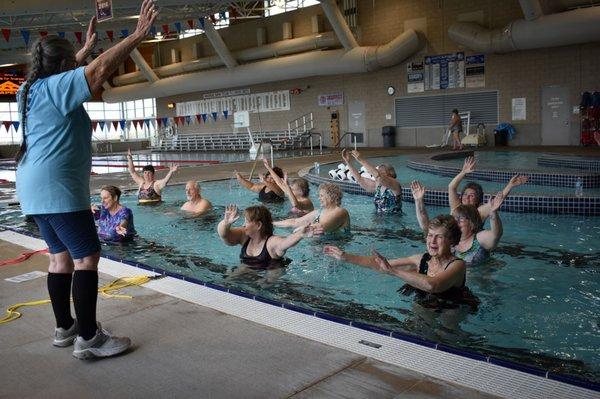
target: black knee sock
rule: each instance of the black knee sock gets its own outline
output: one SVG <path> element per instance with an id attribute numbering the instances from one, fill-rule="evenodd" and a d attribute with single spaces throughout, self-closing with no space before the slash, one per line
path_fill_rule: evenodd
<path id="1" fill-rule="evenodd" d="M 52 306 L 56 320 L 57 327 L 68 329 L 73 325 L 73 319 L 71 315 L 70 301 L 72 274 L 70 273 L 52 273 L 48 272 L 47 282 L 48 290 Z"/>
<path id="2" fill-rule="evenodd" d="M 72 289 L 75 311 L 79 326 L 79 335 L 86 340 L 90 339 L 95 335 L 97 330 L 96 319 L 96 309 L 98 282 L 98 271 L 76 270 L 73 275 L 73 285 Z"/>

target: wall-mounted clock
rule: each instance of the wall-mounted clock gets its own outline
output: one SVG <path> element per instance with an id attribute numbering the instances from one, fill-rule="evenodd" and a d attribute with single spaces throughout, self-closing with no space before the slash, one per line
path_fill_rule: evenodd
<path id="1" fill-rule="evenodd" d="M 392 86 L 388 86 L 387 91 L 388 95 L 390 95 L 390 96 L 395 94 L 395 88 Z"/>

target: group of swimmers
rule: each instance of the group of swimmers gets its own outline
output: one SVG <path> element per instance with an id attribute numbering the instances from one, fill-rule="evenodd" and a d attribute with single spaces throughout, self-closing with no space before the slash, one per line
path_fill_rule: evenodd
<path id="1" fill-rule="evenodd" d="M 467 267 L 476 265 L 486 260 L 499 243 L 503 230 L 498 211 L 511 189 L 527 182 L 527 176 L 515 175 L 504 189 L 484 204 L 483 188 L 475 182 L 467 183 L 459 196 L 458 187 L 466 175 L 474 171 L 476 164 L 474 157 L 467 157 L 461 170 L 449 184 L 448 191 L 451 214 L 429 219 L 424 203 L 425 187 L 416 180 L 410 184 L 418 222 L 425 235 L 427 253 L 389 260 L 374 250 L 370 256 L 350 254 L 333 245 L 324 246 L 324 254 L 333 258 L 398 276 L 409 285 L 424 292 L 447 295 L 465 288 Z M 350 214 L 342 205 L 342 191 L 338 185 L 328 182 L 319 186 L 319 207 L 315 208 L 309 196 L 309 183 L 301 177 L 289 182 L 287 173 L 278 167 L 273 167 L 264 159 L 265 174 L 260 174 L 256 183 L 236 172 L 235 176 L 242 187 L 258 194 L 258 199 L 266 205 L 246 207 L 243 227 L 231 227 L 241 217 L 238 207 L 233 204 L 227 206 L 222 220 L 218 223 L 217 232 L 226 245 L 241 245 L 240 258 L 242 263 L 252 268 L 269 269 L 281 263 L 287 250 L 306 237 L 319 236 L 329 239 L 344 237 L 350 233 Z M 376 214 L 402 214 L 402 188 L 393 166 L 385 164 L 376 167 L 361 156 L 360 152 L 343 150 L 340 156 L 360 186 L 372 194 Z M 101 191 L 102 207 L 95 210 L 100 236 L 112 240 L 129 239 L 135 235 L 132 211 L 118 203 L 121 191 L 115 186 L 104 186 Z M 144 167 L 141 176 L 136 172 L 129 151 L 128 156 L 128 169 L 133 179 L 138 185 L 138 200 L 140 204 L 157 203 L 161 201 L 161 193 L 178 167 L 174 164 L 163 179 L 155 180 L 154 168 L 149 165 Z M 180 209 L 188 215 L 195 217 L 204 215 L 213 209 L 211 202 L 202 196 L 198 181 L 188 181 L 185 188 L 187 200 Z M 275 222 L 266 204 L 283 202 L 287 198 L 292 206 L 290 218 Z M 294 228 L 290 235 L 274 235 L 274 227 Z M 359 163 L 374 178 L 362 177 L 352 160 Z M 484 228 L 485 220 L 489 220 L 489 229 Z"/>

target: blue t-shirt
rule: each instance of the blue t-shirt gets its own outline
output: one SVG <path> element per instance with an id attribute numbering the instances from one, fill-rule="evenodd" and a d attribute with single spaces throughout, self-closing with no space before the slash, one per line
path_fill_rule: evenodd
<path id="1" fill-rule="evenodd" d="M 27 215 L 72 212 L 89 209 L 90 199 L 89 183 L 91 168 L 91 121 L 82 104 L 91 98 L 91 93 L 84 74 L 84 66 L 76 69 L 35 81 L 28 92 L 26 130 L 24 134 L 27 146 L 26 152 L 17 167 L 16 182 L 17 193 L 23 213 Z"/>

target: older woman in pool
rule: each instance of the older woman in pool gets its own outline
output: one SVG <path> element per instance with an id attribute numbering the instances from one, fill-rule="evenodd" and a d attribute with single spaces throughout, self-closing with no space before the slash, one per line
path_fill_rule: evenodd
<path id="1" fill-rule="evenodd" d="M 467 157 L 464 162 L 462 170 L 456 176 L 449 184 L 448 188 L 450 207 L 451 211 L 461 204 L 475 206 L 478 210 L 483 221 L 485 221 L 490 215 L 491 211 L 488 204 L 483 204 L 483 189 L 478 183 L 472 182 L 468 182 L 465 186 L 460 197 L 458 194 L 457 189 L 464 177 L 475 170 L 476 160 L 472 157 Z M 515 175 L 510 180 L 506 186 L 502 191 L 503 197 L 507 197 L 512 189 L 528 182 L 528 177 L 524 175 Z"/>
<path id="2" fill-rule="evenodd" d="M 489 210 L 490 230 L 482 229 L 483 223 L 478 210 L 475 206 L 462 204 L 453 209 L 452 214 L 456 219 L 460 228 L 461 234 L 460 240 L 453 248 L 453 254 L 462 259 L 469 265 L 475 265 L 481 263 L 489 257 L 489 253 L 496 248 L 503 233 L 502 223 L 498 214 L 498 211 L 501 206 L 504 199 L 503 193 L 499 192 L 487 205 Z M 425 189 L 420 182 L 414 180 L 411 184 L 411 189 L 415 203 L 417 218 L 420 226 L 424 229 L 428 224 L 428 217 L 424 205 L 424 199 Z"/>
<path id="3" fill-rule="evenodd" d="M 417 254 L 402 258 L 388 260 L 374 250 L 372 256 L 366 256 L 347 253 L 335 246 L 325 246 L 324 251 L 325 255 L 347 262 L 397 276 L 411 286 L 427 293 L 442 294 L 450 294 L 461 290 L 465 287 L 466 277 L 466 263 L 451 253 L 451 249 L 460 241 L 461 231 L 456 221 L 451 215 L 440 215 L 429 221 L 426 236 L 427 250 L 426 254 Z"/>
<path id="4" fill-rule="evenodd" d="M 230 227 L 239 217 L 237 205 L 230 205 L 226 207 L 223 219 L 218 225 L 217 229 L 220 237 L 228 246 L 241 245 L 240 260 L 245 264 L 255 268 L 268 268 L 274 261 L 281 260 L 288 249 L 296 245 L 302 238 L 322 233 L 322 229 L 317 226 L 307 225 L 287 236 L 273 235 L 273 225 L 271 213 L 265 206 L 251 206 L 244 211 L 245 222 L 243 227 Z"/>
<path id="5" fill-rule="evenodd" d="M 139 204 L 156 204 L 162 201 L 161 191 L 165 188 L 172 176 L 178 170 L 178 165 L 174 164 L 170 166 L 169 171 L 165 177 L 159 180 L 155 180 L 155 168 L 151 165 L 144 166 L 141 175 L 136 172 L 134 167 L 132 153 L 128 148 L 127 160 L 128 158 L 128 170 L 132 178 L 138 186 L 138 200 Z"/>
<path id="6" fill-rule="evenodd" d="M 109 241 L 124 241 L 132 239 L 136 233 L 134 225 L 132 210 L 120 204 L 121 190 L 115 186 L 108 185 L 103 187 L 100 192 L 100 196 L 102 203 L 100 207 L 93 206 L 94 217 L 97 221 L 98 225 L 98 234 L 100 238 Z"/>
<path id="7" fill-rule="evenodd" d="M 294 180 L 289 185 L 286 171 L 281 179 L 276 172 L 269 164 L 268 159 L 263 159 L 263 163 L 273 180 L 284 192 L 291 202 L 292 206 L 291 212 L 300 215 L 304 215 L 314 209 L 314 205 L 309 197 L 309 185 L 307 180 L 302 178 L 298 178 Z"/>
<path id="8" fill-rule="evenodd" d="M 330 235 L 342 235 L 350 233 L 350 218 L 347 210 L 341 207 L 342 193 L 341 189 L 337 185 L 330 183 L 326 183 L 319 186 L 319 200 L 321 205 L 320 209 L 312 211 L 302 217 L 284 220 L 275 222 L 274 225 L 280 227 L 302 227 L 308 225 L 317 226 L 323 229 L 324 233 Z"/>
<path id="9" fill-rule="evenodd" d="M 400 213 L 402 208 L 402 197 L 401 186 L 396 177 L 395 170 L 392 165 L 384 164 L 375 167 L 367 161 L 361 157 L 360 153 L 355 150 L 351 152 L 352 156 L 375 178 L 375 181 L 361 176 L 359 171 L 353 165 L 345 148 L 341 155 L 344 162 L 354 176 L 358 184 L 369 193 L 374 193 L 374 201 L 376 213 L 381 214 L 389 214 Z"/>
<path id="10" fill-rule="evenodd" d="M 268 203 L 273 202 L 281 202 L 285 200 L 284 192 L 275 182 L 270 172 L 265 175 L 259 175 L 260 183 L 255 183 L 243 177 L 239 172 L 235 172 L 235 176 L 239 183 L 247 189 L 254 192 L 258 193 L 258 197 L 260 201 Z M 281 168 L 277 167 L 273 167 L 272 169 L 279 178 L 283 178 L 284 174 Z"/>

